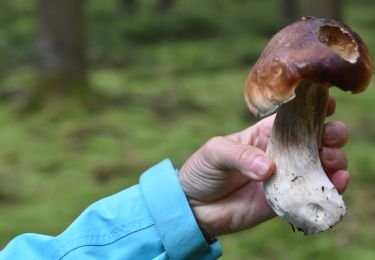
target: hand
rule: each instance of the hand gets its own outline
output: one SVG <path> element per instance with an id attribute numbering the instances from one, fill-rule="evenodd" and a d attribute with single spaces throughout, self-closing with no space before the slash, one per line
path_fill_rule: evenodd
<path id="1" fill-rule="evenodd" d="M 264 196 L 262 181 L 267 180 L 274 172 L 276 168 L 275 163 L 267 158 L 265 152 L 274 120 L 274 115 L 262 120 L 253 126 L 241 132 L 222 137 L 215 137 L 211 139 L 187 160 L 180 169 L 179 180 L 201 228 L 205 235 L 211 238 L 249 228 L 267 220 L 276 215 L 268 205 Z M 345 125 L 340 122 L 331 122 L 324 125 L 322 142 L 323 146 L 320 151 L 320 158 L 324 169 L 330 179 L 340 193 L 344 192 L 349 180 L 349 174 L 347 170 L 347 158 L 340 148 L 347 142 L 348 136 Z M 333 114 L 335 109 L 335 100 L 330 96 L 327 115 Z"/>

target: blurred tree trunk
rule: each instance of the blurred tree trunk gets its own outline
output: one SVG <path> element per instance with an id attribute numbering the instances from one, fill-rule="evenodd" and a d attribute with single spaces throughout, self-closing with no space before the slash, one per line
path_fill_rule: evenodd
<path id="1" fill-rule="evenodd" d="M 39 80 L 35 87 L 28 96 L 27 105 L 48 101 L 48 99 L 65 98 L 69 96 L 80 96 L 88 94 L 88 86 L 86 76 L 85 45 L 83 13 L 83 0 L 38 0 L 37 9 L 37 27 L 36 50 L 36 64 L 39 74 Z"/>
<path id="2" fill-rule="evenodd" d="M 121 10 L 126 11 L 128 13 L 133 13 L 135 9 L 137 4 L 136 0 L 119 0 L 119 5 Z"/>
<path id="3" fill-rule="evenodd" d="M 297 7 L 297 0 L 278 0 L 278 5 L 279 15 L 281 22 L 283 26 L 287 25 L 293 22 L 299 18 Z"/>
<path id="4" fill-rule="evenodd" d="M 173 0 L 157 0 L 156 3 L 156 9 L 160 11 L 166 11 L 170 9 L 173 3 Z"/>
<path id="5" fill-rule="evenodd" d="M 330 18 L 338 20 L 342 20 L 342 0 L 278 0 L 278 10 L 281 24 L 284 26 L 292 22 L 297 20 L 303 16 L 314 16 L 322 18 Z"/>
<path id="6" fill-rule="evenodd" d="M 137 0 L 118 0 L 120 8 L 123 10 L 127 11 L 129 13 L 133 13 L 134 11 L 137 7 Z M 155 3 L 155 9 L 157 9 L 159 11 L 166 11 L 170 9 L 173 3 L 173 0 L 156 0 Z"/>
<path id="7" fill-rule="evenodd" d="M 300 10 L 301 16 L 314 16 L 322 18 L 329 18 L 339 20 L 343 19 L 342 18 L 342 0 L 300 0 Z"/>

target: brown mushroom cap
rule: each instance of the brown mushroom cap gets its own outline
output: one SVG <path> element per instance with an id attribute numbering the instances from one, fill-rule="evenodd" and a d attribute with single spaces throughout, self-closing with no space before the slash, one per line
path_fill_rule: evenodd
<path id="1" fill-rule="evenodd" d="M 336 86 L 342 90 L 357 93 L 365 90 L 371 79 L 372 64 L 366 47 L 360 37 L 347 26 L 339 22 L 333 20 L 310 17 L 303 17 L 302 19 L 288 26 L 276 34 L 271 40 L 252 69 L 246 81 L 245 94 L 246 103 L 253 114 L 258 117 L 263 117 L 274 113 L 279 105 L 295 98 L 295 89 L 303 79 L 322 86 Z"/>

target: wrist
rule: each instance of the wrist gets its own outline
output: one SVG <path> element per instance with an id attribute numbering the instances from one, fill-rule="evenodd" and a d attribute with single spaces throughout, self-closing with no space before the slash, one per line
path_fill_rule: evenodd
<path id="1" fill-rule="evenodd" d="M 228 214 L 226 214 L 221 205 L 207 199 L 204 200 L 196 199 L 202 197 L 200 193 L 201 190 L 207 190 L 207 188 L 197 188 L 201 183 L 197 183 L 193 186 L 191 181 L 186 181 L 186 173 L 185 175 L 183 166 L 179 173 L 179 181 L 187 199 L 192 211 L 196 221 L 204 237 L 208 243 L 212 243 L 218 235 L 228 233 L 224 231 L 227 229 L 226 223 L 230 223 Z"/>
<path id="2" fill-rule="evenodd" d="M 191 208 L 195 217 L 197 223 L 204 237 L 208 244 L 212 244 L 215 240 L 216 235 L 212 227 L 208 221 L 208 219 L 202 211 L 202 208 L 199 208 L 202 206 L 192 206 Z M 190 204 L 191 205 L 195 203 Z"/>

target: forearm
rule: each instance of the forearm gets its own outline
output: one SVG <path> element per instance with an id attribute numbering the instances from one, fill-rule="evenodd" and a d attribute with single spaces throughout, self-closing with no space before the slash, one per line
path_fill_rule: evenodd
<path id="1" fill-rule="evenodd" d="M 174 168 L 168 160 L 162 162 L 145 172 L 141 177 L 140 184 L 101 200 L 88 207 L 63 233 L 55 237 L 32 234 L 27 234 L 19 236 L 10 242 L 0 253 L 0 259 L 84 259 L 89 256 L 98 259 L 135 259 L 140 257 L 147 259 L 168 257 L 170 259 L 184 259 L 188 258 L 211 259 L 217 258 L 221 253 L 218 244 L 209 246 L 204 239 L 195 220 L 191 210 L 180 186 Z"/>

